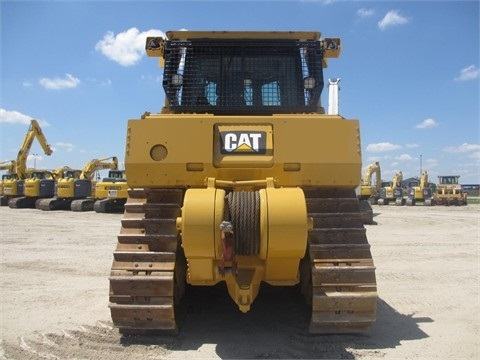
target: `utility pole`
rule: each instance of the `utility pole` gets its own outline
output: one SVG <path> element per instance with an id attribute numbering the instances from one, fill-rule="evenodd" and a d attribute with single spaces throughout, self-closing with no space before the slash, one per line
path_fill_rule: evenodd
<path id="1" fill-rule="evenodd" d="M 34 169 L 36 169 L 36 161 L 38 154 L 32 154 L 32 155 L 34 158 Z"/>
<path id="2" fill-rule="evenodd" d="M 420 177 L 422 174 L 422 154 L 420 154 Z"/>

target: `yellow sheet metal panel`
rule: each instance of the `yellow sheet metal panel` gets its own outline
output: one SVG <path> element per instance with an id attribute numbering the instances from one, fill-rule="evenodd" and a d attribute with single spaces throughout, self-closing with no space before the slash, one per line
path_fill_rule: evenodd
<path id="1" fill-rule="evenodd" d="M 294 283 L 298 280 L 298 271 L 299 261 L 305 254 L 305 250 L 307 245 L 308 227 L 308 219 L 305 198 L 303 192 L 300 188 L 283 188 L 279 189 L 271 188 L 267 188 L 268 226 L 268 245 L 265 276 L 265 281 L 290 281 Z"/>
<path id="2" fill-rule="evenodd" d="M 38 196 L 40 193 L 40 179 L 34 178 L 36 179 L 32 179 L 30 178 L 25 180 L 24 185 L 24 195 L 27 196 L 32 196 L 30 197 Z"/>
<path id="3" fill-rule="evenodd" d="M 216 256 L 215 239 L 219 237 L 219 227 L 215 226 L 216 220 L 223 211 L 222 202 L 217 201 L 217 196 L 223 200 L 225 191 L 221 189 L 216 189 L 212 187 L 204 189 L 190 189 L 186 192 L 182 209 L 181 226 L 182 245 L 188 262 L 188 279 L 192 282 L 213 281 L 215 277 L 215 271 L 214 260 Z"/>
<path id="4" fill-rule="evenodd" d="M 359 184 L 361 175 L 361 156 L 359 122 L 355 120 L 347 120 L 338 116 L 313 114 L 295 115 L 254 116 L 238 118 L 233 116 L 193 115 L 175 115 L 175 122 L 169 114 L 150 115 L 143 120 L 129 120 L 128 125 L 125 163 L 129 187 L 172 186 L 184 186 L 203 187 L 207 176 L 225 180 L 248 180 L 275 177 L 280 186 L 330 186 L 356 188 Z M 243 166 L 248 155 L 242 154 L 228 159 L 228 164 L 215 167 L 215 154 L 220 151 L 221 143 L 217 124 L 228 125 L 239 133 L 250 131 L 250 127 L 261 125 L 272 128 L 273 164 L 268 160 L 269 167 L 265 167 L 265 160 L 258 160 L 258 166 Z M 251 153 L 252 163 L 266 155 Z"/>
<path id="5" fill-rule="evenodd" d="M 308 225 L 308 219 L 305 198 L 302 189 L 298 188 L 283 188 L 279 189 L 271 188 L 267 188 L 268 220 L 268 251 L 267 258 L 301 258 L 304 256 L 307 243 Z"/>
<path id="6" fill-rule="evenodd" d="M 187 258 L 203 257 L 206 258 L 215 258 L 214 236 L 215 202 L 215 194 L 218 189 L 212 188 L 204 189 L 189 189 L 185 194 L 184 203 L 182 209 L 182 219 L 181 228 L 182 244 Z"/>
<path id="7" fill-rule="evenodd" d="M 304 40 L 319 40 L 321 33 L 312 31 L 309 32 L 305 31 L 169 31 L 166 33 L 168 40 L 187 40 L 207 38 L 210 39 L 279 39 Z"/>
<path id="8" fill-rule="evenodd" d="M 63 178 L 57 180 L 57 185 L 56 196 L 63 198 L 70 198 L 74 197 L 74 180 L 76 179 L 70 178 Z"/>

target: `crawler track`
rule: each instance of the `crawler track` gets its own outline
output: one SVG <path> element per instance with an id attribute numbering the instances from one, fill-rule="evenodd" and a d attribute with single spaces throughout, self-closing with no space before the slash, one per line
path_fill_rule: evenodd
<path id="1" fill-rule="evenodd" d="M 178 279 L 185 279 L 183 255 L 180 251 L 177 260 L 178 238 L 176 224 L 176 219 L 180 214 L 183 197 L 183 190 L 174 189 L 138 190 L 129 190 L 129 197 L 125 206 L 125 211 L 122 226 L 114 256 L 110 277 L 110 309 L 113 322 L 118 327 L 120 332 L 126 334 L 132 333 L 136 334 L 165 333 L 174 334 L 178 331 L 175 316 L 174 306 L 176 301 L 180 299 L 184 289 L 184 280 L 175 281 L 176 275 Z"/>
<path id="2" fill-rule="evenodd" d="M 375 319 L 377 295 L 376 288 L 375 270 L 363 223 L 358 201 L 353 190 L 346 190 L 304 189 L 307 203 L 307 209 L 309 216 L 313 218 L 313 229 L 309 232 L 308 247 L 308 254 L 302 262 L 302 291 L 306 297 L 312 304 L 312 314 L 309 328 L 311 333 L 334 333 L 357 332 L 367 329 Z"/>

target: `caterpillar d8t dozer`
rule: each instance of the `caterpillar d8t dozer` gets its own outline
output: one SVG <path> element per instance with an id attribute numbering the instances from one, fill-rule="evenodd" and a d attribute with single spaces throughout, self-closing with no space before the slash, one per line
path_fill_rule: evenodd
<path id="1" fill-rule="evenodd" d="M 145 113 L 141 118 L 128 120 L 125 165 L 129 193 L 110 273 L 110 309 L 113 322 L 121 333 L 174 333 L 178 331 L 174 310 L 189 286 L 213 286 L 221 282 L 241 312 L 248 312 L 264 283 L 276 286 L 296 286 L 311 306 L 310 333 L 336 333 L 361 331 L 368 328 L 375 319 L 377 296 L 375 270 L 355 190 L 361 182 L 361 153 L 359 121 L 346 119 L 336 114 L 326 114 L 319 101 L 324 82 L 323 71 L 329 58 L 339 57 L 340 38 L 322 38 L 318 32 L 273 32 L 175 31 L 166 33 L 166 38 L 150 37 L 146 39 L 146 51 L 149 56 L 158 57 L 164 70 L 165 105 L 159 114 Z"/>

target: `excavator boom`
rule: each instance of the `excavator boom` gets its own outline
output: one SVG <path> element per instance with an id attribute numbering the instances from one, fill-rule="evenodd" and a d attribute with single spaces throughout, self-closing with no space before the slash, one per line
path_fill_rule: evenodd
<path id="1" fill-rule="evenodd" d="M 88 179 L 92 180 L 93 176 L 96 171 L 105 169 L 118 170 L 118 160 L 116 156 L 108 157 L 98 159 L 94 159 L 90 161 L 83 167 L 82 172 L 79 179 Z"/>
<path id="2" fill-rule="evenodd" d="M 32 119 L 28 130 L 25 137 L 22 145 L 18 153 L 16 163 L 17 161 L 17 166 L 16 171 L 20 179 L 25 179 L 27 176 L 27 166 L 26 164 L 28 155 L 30 151 L 32 145 L 35 138 L 37 138 L 43 150 L 46 155 L 51 155 L 53 151 L 47 141 L 37 120 Z"/>
<path id="3" fill-rule="evenodd" d="M 0 170 L 7 170 L 8 173 L 14 173 L 16 169 L 17 164 L 15 160 L 8 160 L 0 162 Z"/>

